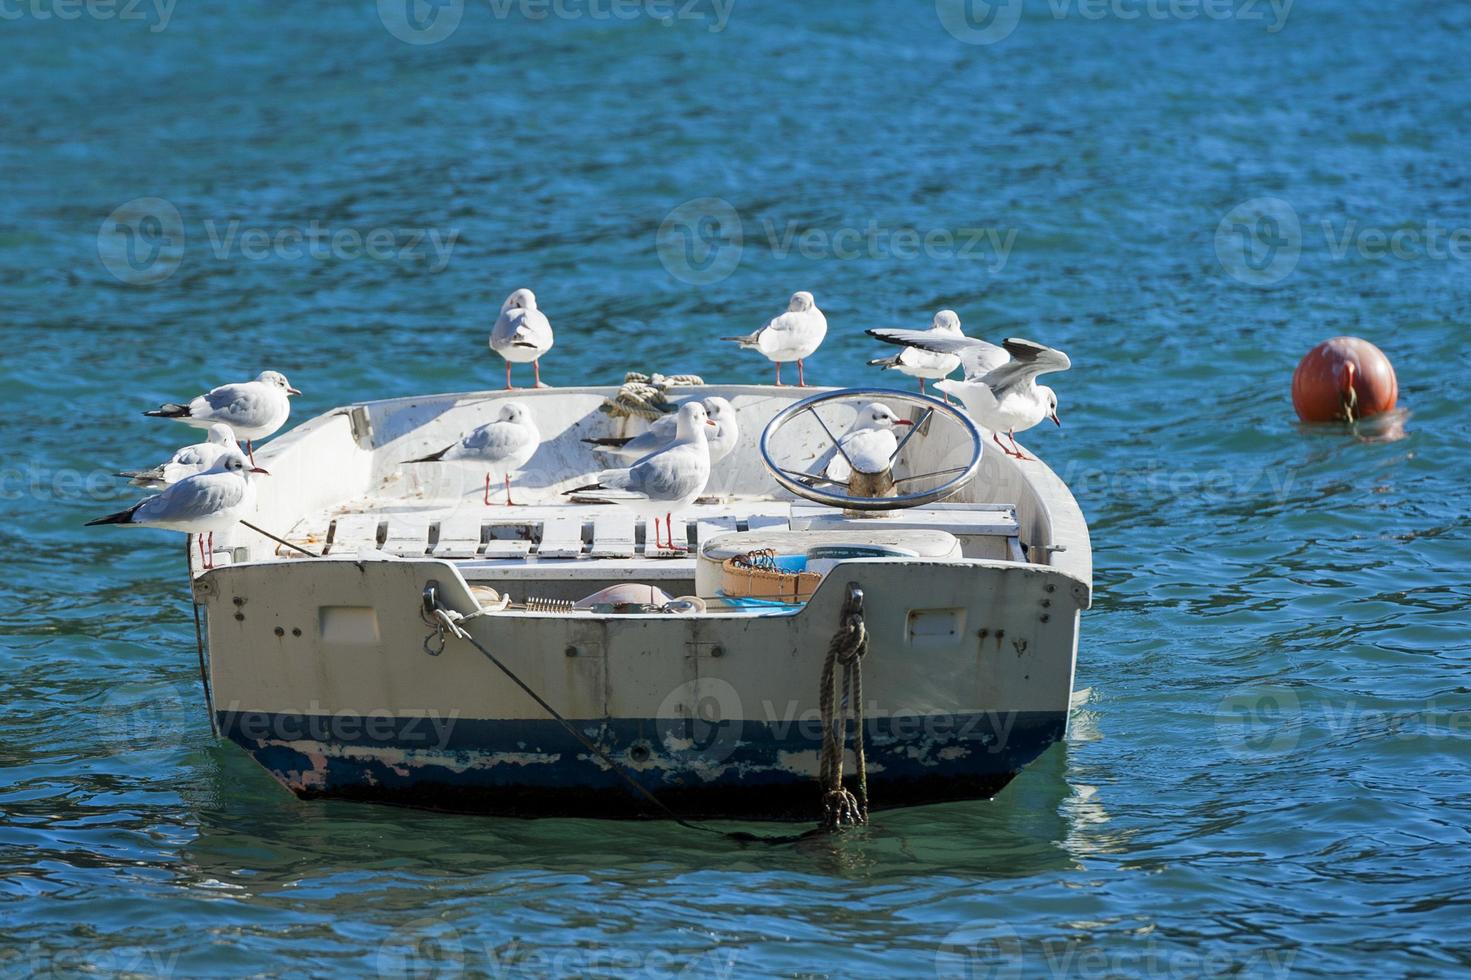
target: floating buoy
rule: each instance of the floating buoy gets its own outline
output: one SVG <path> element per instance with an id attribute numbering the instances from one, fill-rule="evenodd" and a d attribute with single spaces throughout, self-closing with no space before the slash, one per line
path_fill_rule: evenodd
<path id="1" fill-rule="evenodd" d="M 1355 337 L 1337 337 L 1321 343 L 1305 356 L 1294 373 L 1292 385 L 1293 403 L 1299 417 L 1306 422 L 1352 421 L 1388 412 L 1396 407 L 1398 390 L 1396 375 L 1388 358 L 1372 343 Z"/>

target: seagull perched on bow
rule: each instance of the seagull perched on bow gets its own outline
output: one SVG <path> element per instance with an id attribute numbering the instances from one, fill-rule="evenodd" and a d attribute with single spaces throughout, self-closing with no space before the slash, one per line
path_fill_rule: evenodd
<path id="1" fill-rule="evenodd" d="M 255 510 L 256 492 L 252 479 L 254 474 L 269 475 L 266 470 L 253 466 L 240 452 L 228 452 L 221 455 L 207 471 L 184 478 L 157 495 L 149 497 L 127 509 L 90 522 L 86 526 L 115 524 L 162 528 L 196 535 L 202 567 L 213 568 L 213 532 L 228 530 Z"/>
<path id="2" fill-rule="evenodd" d="M 552 327 L 547 317 L 538 309 L 536 296 L 529 288 L 516 289 L 505 301 L 489 338 L 490 349 L 504 358 L 506 374 L 506 390 L 512 390 L 511 367 L 513 363 L 533 363 L 534 387 L 545 387 L 539 376 L 539 359 L 552 348 L 554 341 Z"/>
<path id="3" fill-rule="evenodd" d="M 670 414 L 655 420 L 648 430 L 635 437 L 594 438 L 581 440 L 601 451 L 630 459 L 638 459 L 671 444 L 677 438 L 677 415 Z M 734 449 L 739 436 L 735 409 L 727 399 L 717 396 L 702 400 L 708 419 L 715 423 L 715 431 L 707 436 L 707 443 L 712 465 L 729 455 Z"/>
<path id="4" fill-rule="evenodd" d="M 493 477 L 504 481 L 507 506 L 514 506 L 510 486 L 511 475 L 527 463 L 538 449 L 541 441 L 538 429 L 524 406 L 518 402 L 507 402 L 501 407 L 497 419 L 475 429 L 458 442 L 436 453 L 408 462 L 419 463 L 465 460 L 480 462 L 487 467 L 483 500 L 486 507 L 491 505 L 490 490 Z"/>
<path id="5" fill-rule="evenodd" d="M 188 425 L 207 429 L 217 422 L 230 426 L 237 440 L 244 440 L 246 453 L 253 463 L 253 441 L 271 436 L 286 423 L 290 414 L 289 396 L 300 395 L 300 391 L 290 385 L 285 376 L 275 371 L 264 371 L 252 381 L 222 385 L 194 398 L 187 404 L 167 403 L 156 410 L 144 412 L 145 416 L 175 419 Z"/>
<path id="6" fill-rule="evenodd" d="M 228 452 L 243 453 L 230 427 L 222 423 L 214 423 L 209 428 L 206 442 L 186 446 L 176 451 L 167 462 L 146 470 L 119 472 L 117 476 L 129 479 L 131 485 L 151 489 L 161 489 L 179 482 L 186 477 L 207 471 L 220 456 Z"/>
<path id="7" fill-rule="evenodd" d="M 823 474 L 831 482 L 848 485 L 855 471 L 867 475 L 880 474 L 889 469 L 898 447 L 898 439 L 894 430 L 895 426 L 913 426 L 912 420 L 898 418 L 886 405 L 876 402 L 864 406 L 850 427 L 838 441 L 839 452 L 828 462 Z"/>
<path id="8" fill-rule="evenodd" d="M 940 380 L 953 373 L 960 364 L 960 358 L 953 354 L 937 353 L 910 345 L 893 357 L 870 360 L 867 364 L 894 370 L 918 379 L 920 393 L 926 393 L 926 380 Z M 952 310 L 942 310 L 935 314 L 931 327 L 927 333 L 937 337 L 963 338 L 960 317 Z"/>
<path id="9" fill-rule="evenodd" d="M 606 498 L 654 521 L 655 550 L 686 551 L 672 540 L 672 515 L 685 509 L 702 494 L 710 478 L 711 462 L 707 441 L 707 430 L 716 424 L 708 419 L 704 407 L 696 401 L 681 406 L 676 417 L 676 438 L 671 444 L 637 461 L 630 468 L 605 470 L 595 475 L 596 482 L 565 492 L 569 495 L 611 490 L 622 495 Z M 664 515 L 667 545 L 659 539 L 658 523 L 660 514 Z"/>
<path id="10" fill-rule="evenodd" d="M 816 305 L 811 292 L 799 291 L 792 296 L 787 310 L 750 335 L 742 337 L 726 337 L 721 339 L 740 344 L 741 348 L 758 350 L 776 364 L 776 385 L 781 386 L 780 369 L 782 363 L 796 361 L 799 375 L 799 387 L 805 387 L 803 362 L 815 352 L 824 340 L 827 330 L 827 318 Z"/>
<path id="11" fill-rule="evenodd" d="M 945 380 L 936 384 L 937 389 L 958 396 L 970 416 L 993 433 L 993 438 L 1006 454 L 1021 459 L 1029 459 L 1015 442 L 1015 432 L 1028 430 L 1048 418 L 1060 427 L 1057 396 L 1051 388 L 1036 384 L 1036 378 L 1042 374 L 1069 370 L 1072 364 L 1066 353 L 1023 338 L 1008 338 L 1000 347 L 977 339 L 940 337 L 921 331 L 878 329 L 868 331 L 869 335 L 889 343 L 960 356 L 964 377 L 961 381 Z M 1008 432 L 1011 449 L 1000 443 L 999 432 Z"/>

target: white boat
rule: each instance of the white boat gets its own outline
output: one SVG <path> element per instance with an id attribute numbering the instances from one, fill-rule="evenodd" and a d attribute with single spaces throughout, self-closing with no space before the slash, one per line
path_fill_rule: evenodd
<path id="1" fill-rule="evenodd" d="M 215 535 L 214 569 L 191 558 L 195 602 L 207 615 L 200 645 L 217 728 L 298 796 L 342 798 L 513 815 L 680 816 L 805 819 L 817 814 L 821 740 L 819 685 L 830 644 L 859 596 L 869 646 L 860 663 L 869 802 L 876 808 L 990 797 L 1066 732 L 1081 613 L 1091 602 L 1091 552 L 1087 526 L 1069 490 L 1045 464 L 992 452 L 962 414 L 935 400 L 893 391 L 711 386 L 676 390 L 679 399 L 724 396 L 736 407 L 743 433 L 735 452 L 716 465 L 706 495 L 673 522 L 690 554 L 663 558 L 651 546 L 652 530 L 623 508 L 564 494 L 613 463 L 582 440 L 643 431 L 646 422 L 603 412 L 617 388 L 574 388 L 439 395 L 355 404 L 312 419 L 256 453 L 265 468 L 253 528 Z M 873 399 L 918 422 L 893 466 L 900 496 L 851 501 L 796 474 L 821 471 L 845 416 Z M 514 484 L 518 506 L 484 505 L 484 470 L 463 462 L 407 465 L 496 417 L 500 403 L 511 397 L 528 407 L 545 441 Z M 785 557 L 781 567 L 822 575 L 809 599 L 787 602 L 732 597 L 730 557 L 762 552 Z M 647 585 L 650 605 L 571 605 L 612 586 Z"/>

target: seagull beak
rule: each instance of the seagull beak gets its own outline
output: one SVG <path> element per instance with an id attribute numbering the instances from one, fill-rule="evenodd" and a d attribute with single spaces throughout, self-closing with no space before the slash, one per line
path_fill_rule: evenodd
<path id="1" fill-rule="evenodd" d="M 271 474 L 265 468 L 255 467 L 248 471 L 254 474 L 258 474 L 265 475 L 269 476 Z"/>
<path id="2" fill-rule="evenodd" d="M 301 391 L 293 387 L 288 386 L 286 390 L 287 394 L 290 395 L 298 396 L 302 394 Z"/>
<path id="3" fill-rule="evenodd" d="M 1048 416 L 1059 428 L 1061 424 L 1058 416 L 1055 412 Z"/>
<path id="4" fill-rule="evenodd" d="M 893 424 L 901 426 L 914 426 L 914 421 L 907 419 L 895 419 Z"/>
<path id="5" fill-rule="evenodd" d="M 711 427 L 718 427 L 718 425 L 715 421 L 707 419 L 706 424 Z"/>

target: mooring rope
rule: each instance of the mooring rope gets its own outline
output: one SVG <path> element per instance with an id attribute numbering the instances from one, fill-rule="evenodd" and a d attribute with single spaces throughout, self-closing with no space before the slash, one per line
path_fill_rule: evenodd
<path id="1" fill-rule="evenodd" d="M 821 828 L 826 831 L 868 824 L 868 812 L 861 661 L 868 649 L 868 638 L 863 613 L 863 593 L 855 583 L 850 583 L 848 596 L 844 603 L 840 628 L 831 640 L 820 683 L 820 708 L 823 727 L 820 779 L 823 790 L 823 812 Z M 854 720 L 853 747 L 855 761 L 856 793 L 845 788 L 843 772 L 847 715 L 837 710 L 837 670 L 842 670 L 842 704 Z"/>

